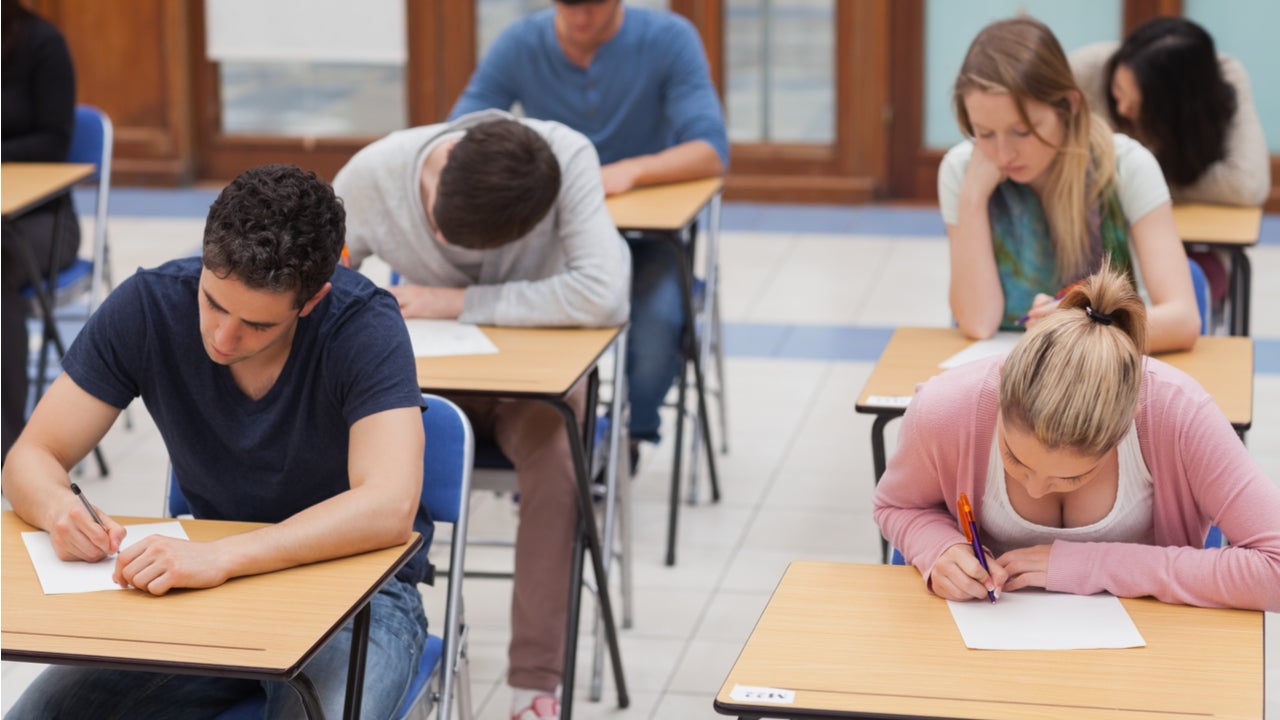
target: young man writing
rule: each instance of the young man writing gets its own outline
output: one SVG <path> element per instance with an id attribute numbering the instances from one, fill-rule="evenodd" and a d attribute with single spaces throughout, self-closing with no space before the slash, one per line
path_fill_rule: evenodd
<path id="1" fill-rule="evenodd" d="M 351 270 L 336 268 L 344 236 L 344 211 L 329 185 L 293 166 L 273 165 L 248 170 L 229 185 L 210 208 L 201 258 L 181 259 L 134 275 L 113 292 L 81 332 L 63 360 L 64 371 L 40 402 L 3 468 L 3 490 L 19 517 L 49 532 L 61 558 L 94 562 L 117 552 L 114 575 L 119 584 L 158 596 L 177 588 L 208 588 L 236 578 L 396 545 L 417 529 L 429 541 L 433 526 L 420 505 L 423 444 L 420 399 L 410 343 L 393 299 Z M 163 436 L 177 480 L 196 517 L 274 523 L 261 529 L 207 543 L 152 537 L 119 552 L 126 530 L 98 508 L 99 523 L 69 488 L 68 471 L 96 445 L 132 398 L 141 396 Z M 281 683 L 58 666 L 44 672 L 18 701 L 9 718 L 155 717 L 177 712 L 186 717 L 211 717 L 265 685 L 269 718 L 300 712 L 295 692 Z M 425 639 L 426 623 L 416 585 L 428 572 L 425 548 L 374 596 L 362 717 L 391 718 L 407 690 Z M 342 713 L 351 633 L 348 625 L 304 669 L 318 690 L 327 716 Z"/>

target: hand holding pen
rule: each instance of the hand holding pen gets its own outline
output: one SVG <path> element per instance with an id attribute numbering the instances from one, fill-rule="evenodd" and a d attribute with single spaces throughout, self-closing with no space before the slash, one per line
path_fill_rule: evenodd
<path id="1" fill-rule="evenodd" d="M 976 520 L 968 498 L 965 493 L 961 493 L 958 501 L 959 521 L 963 532 L 984 572 L 986 573 L 988 582 L 992 583 L 987 589 L 987 595 L 991 603 L 995 603 L 997 599 L 994 582 L 991 578 L 991 572 L 979 536 Z"/>
<path id="2" fill-rule="evenodd" d="M 95 508 L 76 484 L 72 483 L 70 489 L 79 502 L 67 506 L 64 514 L 49 527 L 52 545 L 58 557 L 64 560 L 81 560 L 94 563 L 117 552 L 127 532 L 109 516 Z"/>
<path id="3" fill-rule="evenodd" d="M 1036 295 L 1033 301 L 1033 305 L 1029 312 L 1017 320 L 1019 325 L 1027 325 L 1029 321 L 1038 320 L 1054 310 L 1059 302 L 1073 289 L 1084 282 L 1084 278 L 1068 285 L 1060 290 L 1052 298 L 1042 293 Z"/>

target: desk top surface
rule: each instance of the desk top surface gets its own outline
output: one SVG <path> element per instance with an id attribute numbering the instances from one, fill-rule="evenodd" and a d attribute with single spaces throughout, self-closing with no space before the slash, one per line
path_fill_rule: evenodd
<path id="1" fill-rule="evenodd" d="M 0 167 L 0 202 L 3 216 L 18 214 L 69 187 L 94 172 L 94 166 L 90 164 L 50 163 L 2 163 Z"/>
<path id="2" fill-rule="evenodd" d="M 593 367 L 621 331 L 621 326 L 599 329 L 524 328 L 482 326 L 481 330 L 500 349 L 497 354 L 433 357 L 420 357 L 416 360 L 420 387 L 425 391 L 514 397 L 533 396 L 562 397 Z"/>
<path id="3" fill-rule="evenodd" d="M 196 669 L 215 674 L 286 678 L 292 676 L 383 582 L 394 574 L 422 543 L 420 535 L 401 546 L 256 576 L 236 578 L 214 589 L 176 590 L 158 598 L 136 590 L 44 595 L 20 533 L 34 529 L 8 510 L 3 515 L 2 647 L 5 660 L 93 663 L 143 670 Z M 182 520 L 184 528 L 191 540 L 205 541 L 262 527 L 254 523 Z M 155 519 L 116 517 L 124 525 L 160 521 Z"/>
<path id="4" fill-rule="evenodd" d="M 1175 224 L 1180 238 L 1185 242 L 1195 242 L 1215 245 L 1254 246 L 1258 241 L 1262 216 L 1262 207 L 1242 207 L 1192 203 L 1173 205 L 1173 211 Z"/>
<path id="5" fill-rule="evenodd" d="M 607 198 L 606 203 L 615 226 L 622 231 L 678 232 L 691 224 L 697 214 L 723 188 L 723 178 L 714 177 L 690 181 L 644 187 Z"/>
<path id="6" fill-rule="evenodd" d="M 973 342 L 955 328 L 900 327 L 896 329 L 857 400 L 857 411 L 872 413 L 905 409 L 905 404 L 885 404 L 885 398 L 907 399 L 914 394 L 916 385 L 942 372 L 938 364 Z M 1253 397 L 1253 341 L 1247 337 L 1201 336 L 1192 350 L 1159 354 L 1155 357 L 1188 373 L 1202 385 L 1236 429 L 1246 429 L 1251 425 Z"/>
<path id="7" fill-rule="evenodd" d="M 945 601 L 927 592 L 917 571 L 913 567 L 796 561 L 789 566 L 715 700 L 720 713 L 826 717 L 1051 718 L 1263 718 L 1263 612 L 1207 609 L 1165 604 L 1151 599 L 1121 600 L 1147 643 L 1144 648 L 1059 651 L 982 651 L 966 649 Z M 735 684 L 796 691 L 792 705 L 748 705 L 729 697 Z"/>

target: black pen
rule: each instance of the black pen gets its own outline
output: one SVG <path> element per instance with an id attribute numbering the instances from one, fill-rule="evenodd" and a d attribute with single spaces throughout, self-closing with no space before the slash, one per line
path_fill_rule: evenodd
<path id="1" fill-rule="evenodd" d="M 105 530 L 105 526 L 101 519 L 80 489 L 73 481 L 70 486 L 72 491 L 80 500 L 95 522 L 101 526 Z"/>

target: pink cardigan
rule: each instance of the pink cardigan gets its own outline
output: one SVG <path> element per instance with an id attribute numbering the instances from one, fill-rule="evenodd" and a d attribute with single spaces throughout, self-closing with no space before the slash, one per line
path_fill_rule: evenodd
<path id="1" fill-rule="evenodd" d="M 1280 611 L 1280 488 L 1261 471 L 1212 399 L 1192 378 L 1164 363 L 1148 357 L 1136 423 L 1142 455 L 1153 479 L 1154 545 L 1055 541 L 1050 551 L 1047 590 L 1089 595 L 1103 590 L 1122 597 L 1152 596 L 1170 603 Z M 906 414 L 897 449 L 875 493 L 875 519 L 885 536 L 927 578 L 939 555 L 951 545 L 966 542 L 955 520 L 958 495 L 964 491 L 980 512 L 997 411 L 1000 359 L 992 358 L 953 369 L 921 385 Z M 1232 544 L 1227 548 L 1202 549 L 1209 523 L 1217 524 Z"/>

